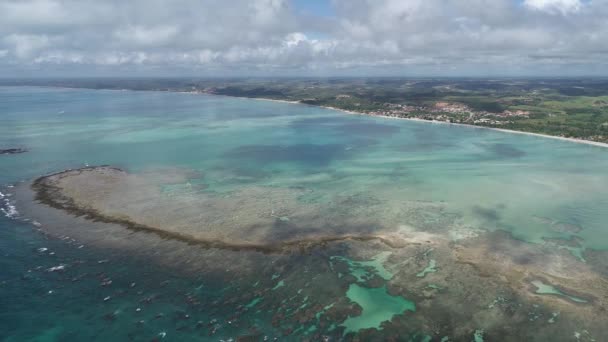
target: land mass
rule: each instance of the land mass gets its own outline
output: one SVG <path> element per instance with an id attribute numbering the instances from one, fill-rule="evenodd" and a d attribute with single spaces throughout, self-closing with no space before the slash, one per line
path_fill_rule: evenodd
<path id="1" fill-rule="evenodd" d="M 287 101 L 333 108 L 368 115 L 436 121 L 477 126 L 532 133 L 604 143 L 608 143 L 608 79 L 416 79 L 394 78 L 340 78 L 314 79 L 310 78 L 288 79 L 177 79 L 164 78 L 160 79 L 119 79 L 1 80 L 0 85 L 32 85 L 103 89 L 153 90 L 198 93 Z"/>

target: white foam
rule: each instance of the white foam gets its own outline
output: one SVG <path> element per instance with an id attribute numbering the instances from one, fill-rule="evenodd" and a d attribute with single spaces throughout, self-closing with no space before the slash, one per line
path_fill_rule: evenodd
<path id="1" fill-rule="evenodd" d="M 62 265 L 55 266 L 48 269 L 46 270 L 49 272 L 63 271 L 65 269 L 65 265 L 61 264 Z"/>
<path id="2" fill-rule="evenodd" d="M 13 218 L 17 216 L 19 214 L 16 208 L 11 202 L 9 198 L 11 194 L 5 194 L 1 192 L 0 193 L 0 212 L 2 212 L 5 216 L 9 218 Z"/>

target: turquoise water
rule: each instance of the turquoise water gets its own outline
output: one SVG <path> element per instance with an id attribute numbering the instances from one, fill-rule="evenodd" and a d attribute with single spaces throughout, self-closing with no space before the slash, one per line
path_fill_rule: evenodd
<path id="1" fill-rule="evenodd" d="M 198 172 L 187 183 L 166 185 L 162 190 L 169 195 L 230 194 L 236 190 L 252 187 L 307 190 L 298 196 L 298 203 L 332 206 L 333 217 L 344 220 L 344 231 L 361 217 L 389 229 L 427 231 L 457 240 L 482 231 L 502 230 L 523 241 L 538 245 L 550 242 L 584 258 L 585 250 L 608 250 L 608 195 L 608 148 L 467 127 L 356 116 L 309 106 L 244 99 L 175 93 L 0 87 L 0 148 L 23 147 L 28 153 L 0 156 L 0 192 L 10 194 L 9 185 L 57 171 L 89 165 L 111 164 L 135 173 L 158 167 L 175 167 Z M 44 235 L 16 214 L 0 217 L 0 301 L 0 332 L 6 341 L 104 340 L 112 336 L 135 340 L 198 338 L 216 340 L 261 332 L 263 336 L 290 338 L 328 334 L 340 338 L 345 331 L 342 325 L 347 318 L 357 326 L 372 327 L 411 307 L 408 297 L 395 300 L 395 310 L 374 317 L 374 322 L 359 322 L 355 312 L 349 312 L 348 289 L 371 298 L 388 298 L 383 284 L 359 284 L 367 280 L 390 281 L 394 270 L 383 266 L 388 254 L 350 262 L 361 270 L 354 280 L 331 273 L 336 284 L 326 296 L 303 306 L 307 290 L 312 302 L 313 282 L 327 283 L 327 279 L 311 277 L 310 281 L 288 278 L 269 265 L 256 279 L 246 278 L 231 288 L 231 275 L 192 274 L 125 251 L 118 252 Z M 300 270 L 328 264 L 343 248 L 314 255 L 324 263 L 293 256 L 287 269 Z M 322 311 L 321 319 L 299 330 L 298 323 L 272 324 L 281 321 L 314 319 Z M 215 256 L 230 268 L 230 256 L 220 258 L 215 251 L 199 251 Z M 10 210 L 10 196 L 0 200 L 6 213 Z M 229 318 L 241 307 L 237 324 Z M 340 303 L 325 312 L 323 308 L 338 299 Z M 192 310 L 193 298 L 205 304 Z M 279 213 L 286 223 L 290 212 Z M 435 271 L 434 262 L 423 274 Z M 48 270 L 66 264 L 66 269 Z M 340 308 L 345 312 L 329 315 Z"/>
<path id="2" fill-rule="evenodd" d="M 550 285 L 546 284 L 539 280 L 536 280 L 531 283 L 537 288 L 535 292 L 539 294 L 545 294 L 552 295 L 563 296 L 575 302 L 582 303 L 586 303 L 587 301 L 581 298 L 576 297 L 565 294 L 561 291 Z"/>
<path id="3" fill-rule="evenodd" d="M 348 298 L 362 307 L 362 313 L 355 317 L 349 317 L 343 324 L 345 328 L 344 333 L 355 332 L 367 328 L 372 328 L 381 329 L 380 323 L 390 321 L 394 315 L 398 315 L 402 314 L 406 311 L 415 311 L 415 304 L 403 298 L 396 296 L 391 296 L 384 287 L 371 289 L 360 286 L 356 284 L 351 284 L 347 293 Z"/>

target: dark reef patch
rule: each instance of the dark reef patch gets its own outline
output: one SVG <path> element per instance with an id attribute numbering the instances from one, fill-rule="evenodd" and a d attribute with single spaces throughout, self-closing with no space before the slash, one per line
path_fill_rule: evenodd
<path id="1" fill-rule="evenodd" d="M 498 158 L 519 158 L 525 156 L 526 152 L 517 148 L 510 144 L 500 143 L 496 143 L 494 144 L 486 144 L 482 145 L 484 148 Z"/>
<path id="2" fill-rule="evenodd" d="M 388 124 L 354 120 L 337 117 L 318 118 L 309 118 L 296 120 L 290 124 L 293 129 L 311 129 L 311 125 L 313 127 L 329 128 L 341 134 L 347 135 L 373 137 L 383 137 L 400 132 L 400 127 Z"/>
<path id="3" fill-rule="evenodd" d="M 320 167 L 329 165 L 333 160 L 346 158 L 349 154 L 347 146 L 339 144 L 298 144 L 294 145 L 281 146 L 271 145 L 249 145 L 236 148 L 226 153 L 226 157 L 235 158 L 242 160 L 252 160 L 261 163 L 282 163 L 287 162 Z"/>
<path id="4" fill-rule="evenodd" d="M 344 134 L 353 134 L 357 136 L 384 137 L 392 135 L 400 132 L 400 127 L 386 124 L 382 124 L 370 122 L 357 122 L 355 123 L 349 123 L 341 125 L 336 126 L 335 129 L 340 132 Z"/>
<path id="5" fill-rule="evenodd" d="M 213 168 L 212 170 L 221 174 L 236 177 L 234 180 L 243 183 L 247 183 L 254 182 L 258 180 L 270 178 L 274 173 L 263 168 L 252 166 L 253 167 L 248 167 L 244 165 L 240 165 L 239 163 L 234 163 L 228 167 L 221 167 Z"/>
<path id="6" fill-rule="evenodd" d="M 308 128 L 311 126 L 317 127 L 321 125 L 323 126 L 338 125 L 347 123 L 348 122 L 347 118 L 334 116 L 335 117 L 319 117 L 307 118 L 295 120 L 291 123 L 291 127 L 296 129 L 305 127 Z"/>
<path id="7" fill-rule="evenodd" d="M 473 214 L 474 214 L 479 217 L 488 221 L 496 222 L 500 220 L 500 214 L 498 210 L 491 208 L 487 208 L 480 206 L 474 206 L 472 209 Z"/>
<path id="8" fill-rule="evenodd" d="M 409 144 L 400 145 L 395 147 L 396 150 L 402 152 L 421 152 L 428 151 L 441 150 L 449 148 L 455 145 L 442 142 L 440 141 L 431 141 L 429 142 L 417 142 Z"/>
<path id="9" fill-rule="evenodd" d="M 10 148 L 8 149 L 0 149 L 0 155 L 7 154 L 19 154 L 24 153 L 29 151 L 27 149 L 19 148 Z"/>

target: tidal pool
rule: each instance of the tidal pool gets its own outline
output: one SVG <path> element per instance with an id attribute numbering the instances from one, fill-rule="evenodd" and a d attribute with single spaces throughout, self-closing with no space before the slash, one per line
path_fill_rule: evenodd
<path id="1" fill-rule="evenodd" d="M 553 286 L 549 284 L 546 284 L 540 280 L 535 280 L 531 282 L 536 288 L 535 293 L 539 294 L 548 295 L 553 295 L 562 296 L 572 301 L 579 303 L 587 303 L 587 300 L 570 295 L 566 294 Z"/>
<path id="2" fill-rule="evenodd" d="M 608 261 L 608 148 L 469 127 L 358 116 L 311 106 L 214 96 L 160 92 L 106 91 L 0 86 L 0 150 L 23 149 L 24 153 L 0 155 L 0 327 L 3 340 L 214 340 L 245 339 L 256 340 L 383 340 L 394 335 L 413 340 L 568 340 L 577 333 L 581 339 L 598 340 L 607 335 Z M 34 185 L 40 180 L 54 180 L 41 188 Z"/>
<path id="3" fill-rule="evenodd" d="M 366 288 L 356 284 L 351 284 L 346 294 L 349 299 L 358 304 L 361 308 L 361 315 L 353 317 L 349 317 L 341 324 L 345 327 L 344 334 L 370 328 L 381 329 L 381 324 L 390 320 L 396 315 L 400 315 L 407 311 L 415 312 L 415 304 L 407 299 L 397 296 L 392 296 L 387 293 L 386 287 L 376 288 Z"/>

